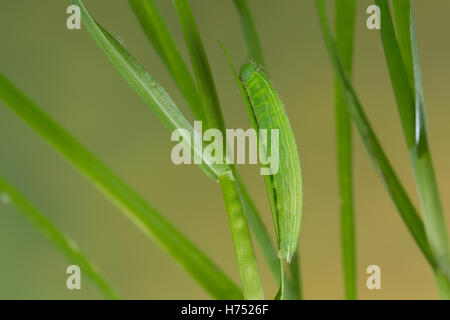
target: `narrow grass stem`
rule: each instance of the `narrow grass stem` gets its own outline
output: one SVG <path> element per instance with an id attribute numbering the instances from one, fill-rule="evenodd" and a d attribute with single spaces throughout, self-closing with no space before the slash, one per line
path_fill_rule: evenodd
<path id="1" fill-rule="evenodd" d="M 441 299 L 450 300 L 450 270 L 448 242 L 446 226 L 443 212 L 433 168 L 430 151 L 418 157 L 412 156 L 412 160 L 416 178 L 421 206 L 424 217 L 424 221 L 425 231 L 432 251 L 435 257 L 438 267 L 435 271 L 435 278 L 437 282 L 437 286 L 439 293 Z"/>
<path id="2" fill-rule="evenodd" d="M 174 5 L 179 19 L 192 64 L 200 95 L 203 105 L 205 117 L 207 121 L 206 125 L 210 128 L 216 128 L 224 132 L 225 125 L 216 88 L 205 49 L 188 0 L 173 0 Z"/>
<path id="3" fill-rule="evenodd" d="M 337 160 L 338 175 L 340 199 L 342 249 L 345 290 L 345 297 L 349 300 L 354 300 L 357 296 L 357 281 L 356 258 L 355 228 L 353 202 L 352 147 L 352 126 L 351 117 L 339 81 L 335 79 L 335 116 L 336 128 Z M 335 7 L 335 19 L 336 47 L 342 60 L 343 66 L 348 75 L 351 76 L 352 70 L 353 50 L 356 9 L 356 0 L 337 0 Z"/>
<path id="4" fill-rule="evenodd" d="M 275 297 L 275 300 L 283 300 L 285 299 L 286 291 L 285 293 L 286 281 L 286 276 L 284 266 L 284 261 L 280 256 L 279 261 L 279 268 L 280 280 L 280 284 L 279 289 Z"/>
<path id="5" fill-rule="evenodd" d="M 239 14 L 243 32 L 245 37 L 245 42 L 247 49 L 249 59 L 254 60 L 258 65 L 262 66 L 267 74 L 267 69 L 263 53 L 258 35 L 254 21 L 251 13 L 250 6 L 247 0 L 233 0 Z"/>

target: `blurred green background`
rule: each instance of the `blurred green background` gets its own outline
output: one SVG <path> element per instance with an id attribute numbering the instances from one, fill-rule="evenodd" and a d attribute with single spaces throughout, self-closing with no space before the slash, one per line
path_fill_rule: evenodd
<path id="1" fill-rule="evenodd" d="M 175 166 L 170 159 L 171 143 L 169 134 L 112 67 L 85 30 L 69 31 L 65 27 L 67 0 L 0 0 L 0 70 L 46 111 L 65 127 L 195 242 L 238 282 L 238 275 L 224 206 L 219 187 L 210 180 L 195 166 Z M 343 293 L 335 153 L 333 98 L 333 75 L 321 36 L 313 0 L 250 0 L 272 79 L 284 102 L 298 143 L 304 177 L 304 213 L 300 245 L 304 296 L 308 299 L 342 299 Z M 52 220 L 75 239 L 87 255 L 95 261 L 123 298 L 142 299 L 210 298 L 165 252 L 148 239 L 56 152 L 0 102 L 0 172 Z M 402 222 L 373 167 L 356 131 L 354 154 L 359 296 L 364 299 L 435 299 L 437 295 L 431 271 Z M 0 209 L 0 299 L 101 298 L 97 290 L 83 277 L 82 290 L 69 291 L 65 287 L 67 260 L 18 214 L 3 205 Z M 414 1 L 432 151 L 445 210 L 450 211 L 450 125 L 450 80 L 449 0 Z M 357 31 L 355 53 L 355 85 L 367 113 L 391 161 L 417 206 L 414 180 L 386 67 L 379 32 L 366 29 L 366 8 L 372 1 L 358 1 Z M 249 128 L 246 112 L 228 65 L 219 45 L 221 40 L 229 50 L 236 66 L 247 62 L 239 19 L 231 0 L 191 0 L 193 10 L 208 52 L 228 128 Z M 168 91 L 183 110 L 189 113 L 176 87 L 145 37 L 126 1 L 86 0 L 85 4 L 96 19 L 123 43 L 126 47 Z M 271 232 L 273 228 L 264 183 L 255 166 L 241 166 L 244 177 Z M 158 4 L 186 58 L 184 43 L 171 1 L 159 0 Z M 373 263 L 382 268 L 382 289 L 370 291 L 366 287 L 366 267 Z M 275 295 L 276 287 L 259 251 L 258 256 L 267 298 Z"/>

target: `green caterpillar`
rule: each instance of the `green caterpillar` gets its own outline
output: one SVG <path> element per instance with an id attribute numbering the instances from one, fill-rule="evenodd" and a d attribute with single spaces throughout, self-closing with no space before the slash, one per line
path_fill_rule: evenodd
<path id="1" fill-rule="evenodd" d="M 294 136 L 282 103 L 277 93 L 263 72 L 254 63 L 250 62 L 241 69 L 240 80 L 248 100 L 247 107 L 250 119 L 256 130 L 265 129 L 270 133 L 272 129 L 279 129 L 279 169 L 277 173 L 272 175 L 265 175 L 266 186 L 269 196 L 275 227 L 280 258 L 285 258 L 289 263 L 297 248 L 300 230 L 302 210 L 302 182 L 299 158 Z M 262 143 L 267 154 L 278 151 L 273 150 L 268 138 L 261 135 L 258 139 L 258 144 Z"/>

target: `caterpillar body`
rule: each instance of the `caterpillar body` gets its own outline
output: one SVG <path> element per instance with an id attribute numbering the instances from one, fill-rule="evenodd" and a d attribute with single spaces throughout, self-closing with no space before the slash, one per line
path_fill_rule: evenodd
<path id="1" fill-rule="evenodd" d="M 266 175 L 265 179 L 274 221 L 280 258 L 290 261 L 298 246 L 302 213 L 302 183 L 301 170 L 297 148 L 292 130 L 283 105 L 276 91 L 262 70 L 251 61 L 241 69 L 240 80 L 248 100 L 247 107 L 250 119 L 255 129 L 265 129 L 269 132 L 273 129 L 278 129 L 279 135 L 279 150 L 273 150 L 268 138 L 260 135 L 258 143 L 262 143 L 267 154 L 278 151 L 280 160 L 278 173 L 271 175 Z"/>

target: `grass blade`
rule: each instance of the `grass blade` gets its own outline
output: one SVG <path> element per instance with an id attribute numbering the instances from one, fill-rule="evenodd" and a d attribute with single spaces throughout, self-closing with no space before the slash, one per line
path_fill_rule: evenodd
<path id="1" fill-rule="evenodd" d="M 415 31 L 414 20 L 410 0 L 400 0 L 393 3 L 395 23 L 398 39 L 398 43 L 394 29 L 387 1 L 378 1 L 377 4 L 388 13 L 383 17 L 388 28 L 381 34 L 383 43 L 394 43 L 394 45 L 385 45 L 385 54 L 388 61 L 393 60 L 404 68 L 394 68 L 388 63 L 389 70 L 399 110 L 406 107 L 402 105 L 403 100 L 398 97 L 403 94 L 410 94 L 409 101 L 410 105 L 408 109 L 414 118 L 414 127 L 409 129 L 414 135 L 414 144 L 412 148 L 407 140 L 415 174 L 421 206 L 424 218 L 425 231 L 432 251 L 440 268 L 448 275 L 450 274 L 450 255 L 446 225 L 438 188 L 431 157 L 431 153 L 428 142 L 425 112 L 425 106 L 417 41 Z M 442 275 L 438 273 L 436 277 L 441 298 L 450 300 L 450 282 Z M 395 45 L 396 43 L 401 53 L 400 59 L 393 51 L 397 49 Z M 411 87 L 408 92 L 397 92 L 407 86 Z M 405 81 L 402 86 L 394 81 Z M 403 122 L 404 113 L 399 112 Z"/>
<path id="2" fill-rule="evenodd" d="M 247 0 L 233 0 L 239 14 L 244 35 L 249 59 L 255 61 L 259 65 L 263 67 L 266 73 L 267 73 L 266 63 L 264 58 L 255 24 L 252 16 L 249 4 Z"/>
<path id="3" fill-rule="evenodd" d="M 244 299 L 254 300 L 265 299 L 257 266 L 251 238 L 247 223 L 238 187 L 231 171 L 219 178 L 225 203 L 235 251 L 236 258 L 238 265 L 243 289 Z"/>
<path id="4" fill-rule="evenodd" d="M 267 263 L 272 274 L 276 281 L 279 281 L 279 262 L 277 254 L 271 239 L 267 230 L 257 210 L 255 205 L 251 199 L 240 177 L 236 174 L 235 176 L 244 207 L 247 220 L 253 234 L 262 251 L 262 253 Z"/>
<path id="5" fill-rule="evenodd" d="M 184 141 L 190 142 L 194 152 L 203 160 L 200 166 L 206 174 L 216 180 L 221 173 L 225 170 L 224 166 L 213 163 L 213 160 L 203 157 L 202 148 L 194 144 L 190 138 L 197 134 L 191 125 L 167 93 L 144 69 L 129 52 L 125 50 L 107 31 L 94 21 L 84 6 L 81 0 L 72 0 L 72 2 L 81 8 L 81 14 L 83 23 L 97 44 L 113 65 L 126 81 L 133 90 L 142 98 L 145 103 L 165 126 L 171 132 L 177 129 L 182 129 L 189 134 Z"/>
<path id="6" fill-rule="evenodd" d="M 300 260 L 299 252 L 294 256 L 291 264 L 289 264 L 289 269 L 292 279 L 287 279 L 286 298 L 288 300 L 303 300 L 303 294 L 301 284 Z"/>
<path id="7" fill-rule="evenodd" d="M 381 16 L 381 25 L 382 23 L 381 33 L 384 50 L 391 78 L 391 82 L 393 87 L 402 124 L 403 129 L 407 143 L 408 149 L 411 150 L 415 147 L 415 126 L 414 103 L 414 99 L 405 69 L 400 49 L 396 39 L 394 28 L 391 17 L 390 10 L 387 1 L 382 1 L 376 0 L 376 4 L 380 7 L 382 13 Z"/>
<path id="8" fill-rule="evenodd" d="M 171 35 L 169 30 L 164 21 L 154 1 L 155 0 L 129 0 L 129 4 L 137 17 L 145 34 L 154 47 L 175 81 L 195 116 L 196 120 L 200 120 L 205 121 L 204 114 L 200 98 L 194 81 Z"/>
<path id="9" fill-rule="evenodd" d="M 328 53 L 337 79 L 345 94 L 345 98 L 352 118 L 355 123 L 372 160 L 400 214 L 409 231 L 427 260 L 434 269 L 437 265 L 435 259 L 430 250 L 423 224 L 411 201 L 392 168 L 364 112 L 357 96 L 346 74 L 338 55 L 326 16 L 326 8 L 323 0 L 316 0 L 320 23 Z"/>
<path id="10" fill-rule="evenodd" d="M 337 145 L 337 151 L 338 173 L 340 200 L 342 248 L 346 299 L 353 300 L 357 298 L 357 280 L 356 259 L 355 228 L 353 206 L 352 157 L 352 127 L 351 118 L 346 103 L 345 98 L 338 81 L 335 81 L 335 113 Z M 341 58 L 345 72 L 350 76 L 352 72 L 353 48 L 354 39 L 356 4 L 356 0 L 337 0 L 335 5 L 336 47 Z"/>
<path id="11" fill-rule="evenodd" d="M 224 132 L 225 126 L 217 92 L 212 74 L 206 53 L 188 0 L 173 0 L 174 5 L 181 24 L 182 29 L 191 60 L 197 83 L 201 99 L 203 103 L 205 115 L 208 127 L 217 128 Z"/>
<path id="12" fill-rule="evenodd" d="M 416 127 L 416 151 L 417 159 L 412 163 L 415 169 L 422 209 L 424 213 L 424 219 L 425 229 L 430 245 L 440 267 L 443 271 L 437 270 L 435 274 L 437 284 L 441 299 L 450 300 L 450 256 L 445 219 L 431 157 L 431 152 L 428 146 L 425 116 L 425 107 L 422 84 L 421 83 L 421 71 L 418 55 L 417 43 L 413 18 L 411 27 L 412 33 L 414 71 L 415 93 Z"/>
<path id="13" fill-rule="evenodd" d="M 3 204 L 13 207 L 20 213 L 46 238 L 63 252 L 70 262 L 79 266 L 88 277 L 100 290 L 107 299 L 118 299 L 117 295 L 101 274 L 97 267 L 81 252 L 76 243 L 62 232 L 49 220 L 14 188 L 5 180 L 0 175 L 0 195 L 3 201 L 0 201 L 0 206 Z"/>
<path id="14" fill-rule="evenodd" d="M 217 299 L 238 299 L 242 298 L 241 292 L 229 278 L 213 264 L 211 260 L 207 257 L 160 214 L 135 192 L 121 180 L 74 138 L 44 113 L 41 109 L 25 96 L 0 73 L 0 98 L 20 117 L 70 161 L 76 167 L 128 217 L 147 235 L 155 240 L 176 260 L 209 292 Z"/>
<path id="15" fill-rule="evenodd" d="M 414 75 L 413 71 L 412 48 L 410 27 L 411 25 L 411 9 L 410 0 L 398 0 L 392 2 L 394 13 L 397 34 L 398 36 L 398 42 L 401 55 L 410 85 L 413 90 L 414 87 Z M 384 18 L 390 18 L 388 16 Z"/>

